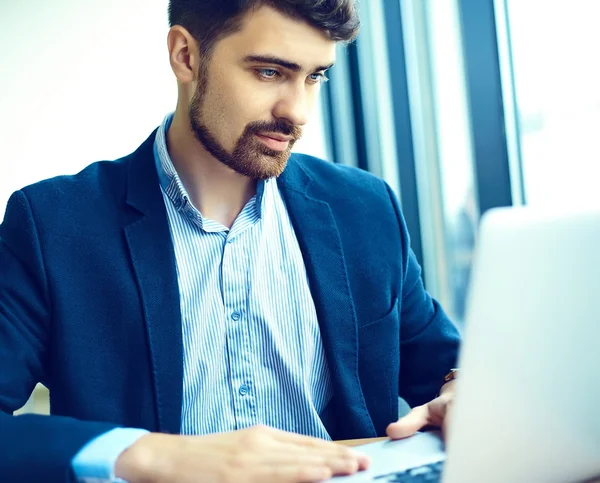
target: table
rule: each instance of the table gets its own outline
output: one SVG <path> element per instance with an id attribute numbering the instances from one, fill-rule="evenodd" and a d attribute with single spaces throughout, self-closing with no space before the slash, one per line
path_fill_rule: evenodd
<path id="1" fill-rule="evenodd" d="M 362 445 L 375 442 L 382 441 L 383 441 L 389 438 L 381 437 L 380 438 L 376 438 L 358 439 L 348 440 L 336 441 L 336 443 L 346 446 L 351 447 Z"/>

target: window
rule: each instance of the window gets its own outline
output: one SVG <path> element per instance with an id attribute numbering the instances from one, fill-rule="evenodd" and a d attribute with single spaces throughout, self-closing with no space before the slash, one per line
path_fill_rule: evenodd
<path id="1" fill-rule="evenodd" d="M 318 103 L 313 112 L 308 123 L 304 128 L 302 137 L 294 146 L 292 151 L 311 155 L 329 161 L 333 161 L 329 147 L 329 143 L 325 133 L 325 111 L 323 103 L 324 96 L 321 96 Z"/>
<path id="2" fill-rule="evenodd" d="M 460 324 L 463 320 L 477 224 L 479 213 L 473 166 L 471 131 L 463 55 L 458 3 L 454 0 L 443 1 L 406 0 L 401 2 L 407 65 L 408 86 L 410 98 L 422 239 L 426 288 L 439 300 L 451 317 Z"/>
<path id="3" fill-rule="evenodd" d="M 598 66 L 598 47 L 600 43 L 600 30 L 597 25 L 600 14 L 600 3 L 596 0 L 572 0 L 568 2 L 551 2 L 544 0 L 504 0 L 512 53 L 512 63 L 517 110 L 518 129 L 525 201 L 529 205 L 560 206 L 574 208 L 592 205 L 600 206 L 598 183 L 600 172 L 600 70 Z"/>

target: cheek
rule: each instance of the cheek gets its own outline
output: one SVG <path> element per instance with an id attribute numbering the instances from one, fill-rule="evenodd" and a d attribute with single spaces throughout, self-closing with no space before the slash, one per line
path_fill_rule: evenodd
<path id="1" fill-rule="evenodd" d="M 221 127 L 224 129 L 223 138 L 228 140 L 227 149 L 234 147 L 237 142 L 242 135 L 249 124 L 259 121 L 271 121 L 274 119 L 268 99 L 255 93 L 251 95 L 240 95 L 237 93 L 222 99 L 221 110 L 219 115 Z"/>
<path id="2" fill-rule="evenodd" d="M 235 146 L 237 140 L 245 128 L 245 124 L 243 121 L 243 103 L 238 102 L 237 98 L 221 90 L 217 92 L 208 91 L 206 96 L 202 114 L 204 123 L 219 142 L 226 150 L 231 151 Z"/>

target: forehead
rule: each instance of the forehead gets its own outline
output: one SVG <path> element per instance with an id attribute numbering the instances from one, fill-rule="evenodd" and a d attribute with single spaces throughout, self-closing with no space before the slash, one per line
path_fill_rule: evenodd
<path id="1" fill-rule="evenodd" d="M 243 20 L 242 26 L 240 30 L 220 41 L 215 47 L 215 51 L 219 50 L 222 54 L 239 57 L 244 57 L 248 55 L 256 55 L 267 54 L 279 57 L 296 63 L 308 69 L 317 65 L 327 65 L 335 61 L 336 42 L 328 38 L 326 34 L 303 21 L 294 19 L 268 6 L 264 6 L 248 13 Z"/>

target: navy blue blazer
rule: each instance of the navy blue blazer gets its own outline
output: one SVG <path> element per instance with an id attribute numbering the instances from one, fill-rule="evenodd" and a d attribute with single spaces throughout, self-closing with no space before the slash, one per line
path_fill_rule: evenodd
<path id="1" fill-rule="evenodd" d="M 133 154 L 116 161 L 94 163 L 77 175 L 53 178 L 22 189 L 11 196 L 0 231 L 0 481 L 70 481 L 70 460 L 87 441 L 118 425 L 178 434 L 182 403 L 183 356 L 179 298 L 175 259 L 165 208 L 154 163 L 154 133 Z M 455 365 L 460 340 L 456 328 L 423 288 L 419 266 L 409 246 L 409 236 L 396 198 L 385 182 L 366 172 L 295 154 L 278 181 L 302 250 L 334 386 L 334 397 L 324 421 L 333 439 L 384 436 L 386 426 L 397 419 L 398 394 L 414 406 L 434 398 L 447 371 Z M 51 390 L 51 416 L 12 416 L 12 412 L 24 404 L 38 380 Z"/>

